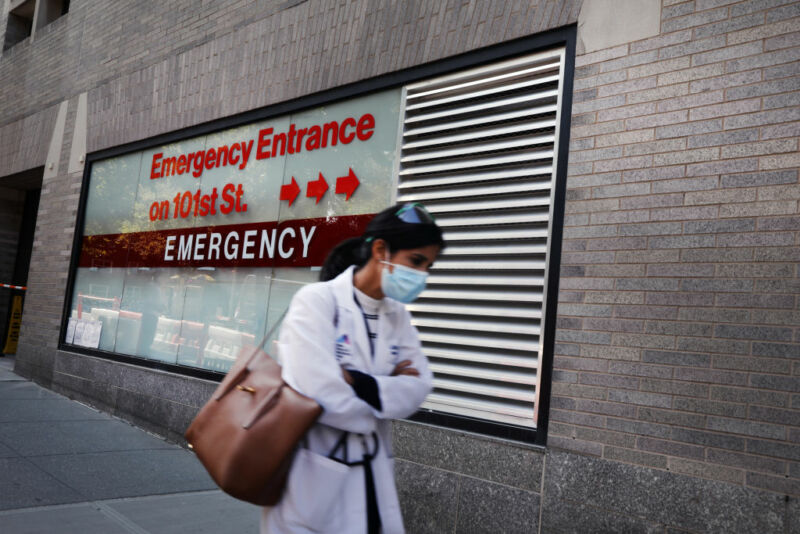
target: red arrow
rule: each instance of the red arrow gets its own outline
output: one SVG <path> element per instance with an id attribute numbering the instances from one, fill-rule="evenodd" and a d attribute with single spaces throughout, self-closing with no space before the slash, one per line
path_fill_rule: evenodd
<path id="1" fill-rule="evenodd" d="M 328 185 L 321 172 L 320 171 L 318 179 L 314 181 L 308 182 L 307 187 L 307 197 L 316 197 L 316 204 L 318 204 L 321 199 L 325 194 L 328 189 Z"/>
<path id="2" fill-rule="evenodd" d="M 282 185 L 280 191 L 280 200 L 288 200 L 290 207 L 299 194 L 301 190 L 294 177 L 292 176 L 290 184 Z"/>
<path id="3" fill-rule="evenodd" d="M 349 172 L 347 176 L 338 177 L 336 183 L 336 187 L 335 194 L 346 194 L 346 200 L 349 200 L 352 195 L 359 185 L 360 183 L 352 168 L 349 168 Z"/>

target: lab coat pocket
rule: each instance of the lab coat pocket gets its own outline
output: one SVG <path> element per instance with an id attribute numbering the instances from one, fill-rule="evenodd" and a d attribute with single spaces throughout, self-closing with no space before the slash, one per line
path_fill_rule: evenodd
<path id="1" fill-rule="evenodd" d="M 327 525 L 335 503 L 340 495 L 349 471 L 348 466 L 302 447 L 297 453 L 292 464 L 285 491 L 282 505 L 285 522 L 305 527 L 313 531 L 321 531 Z"/>

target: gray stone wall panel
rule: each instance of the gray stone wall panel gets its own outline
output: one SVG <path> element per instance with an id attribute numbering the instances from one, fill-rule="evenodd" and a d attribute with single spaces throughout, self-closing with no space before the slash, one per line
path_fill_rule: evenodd
<path id="1" fill-rule="evenodd" d="M 618 514 L 573 501 L 556 501 L 548 500 L 542 510 L 542 521 L 543 531 L 564 534 L 584 534 L 588 532 L 601 532 L 633 534 L 655 534 L 664 532 L 663 526 L 622 514 Z"/>
<path id="2" fill-rule="evenodd" d="M 152 432 L 162 435 L 175 442 L 183 443 L 183 434 L 200 407 L 207 401 L 217 386 L 215 382 L 193 379 L 180 375 L 118 363 L 108 360 L 59 351 L 53 367 L 52 378 L 52 388 L 65 395 L 128 420 Z"/>
<path id="3" fill-rule="evenodd" d="M 409 423 L 396 423 L 395 428 L 395 454 L 397 458 L 403 459 L 450 471 L 456 472 L 526 490 L 538 492 L 540 488 L 543 456 L 541 451 L 513 443 L 478 437 L 425 425 Z"/>
<path id="4" fill-rule="evenodd" d="M 412 462 L 397 459 L 395 463 L 395 473 L 405 526 L 409 532 L 434 534 L 444 532 L 454 532 L 458 507 L 459 476 L 446 471 L 431 468 Z"/>
<path id="5" fill-rule="evenodd" d="M 695 532 L 745 533 L 754 532 L 782 532 L 785 527 L 787 504 L 780 495 L 653 469 L 570 454 L 550 452 L 547 456 L 542 508 L 546 511 L 542 525 L 543 531 L 548 532 L 552 520 L 554 530 L 562 531 L 558 526 L 559 518 L 553 518 L 548 510 L 558 509 L 568 503 L 579 503 L 570 506 L 589 507 L 599 514 L 606 510 L 624 514 L 637 523 L 649 524 L 654 523 Z M 640 526 L 631 531 L 647 531 Z M 580 532 L 575 528 L 566 532 Z"/>
<path id="6" fill-rule="evenodd" d="M 490 533 L 503 532 L 511 534 L 534 533 L 539 531 L 538 519 L 541 498 L 538 494 L 466 477 L 460 479 L 459 496 L 459 511 L 456 532 L 471 533 Z"/>

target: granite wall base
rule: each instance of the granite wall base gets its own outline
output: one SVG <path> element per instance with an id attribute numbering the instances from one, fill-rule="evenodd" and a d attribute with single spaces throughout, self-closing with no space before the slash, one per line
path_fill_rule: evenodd
<path id="1" fill-rule="evenodd" d="M 120 363 L 94 357 L 59 351 L 53 367 L 51 386 L 54 391 L 114 415 L 176 443 L 185 444 L 183 434 L 200 407 L 205 403 L 217 386 L 215 382 L 186 377 L 177 374 Z"/>
<path id="2" fill-rule="evenodd" d="M 42 347 L 34 345 L 20 344 L 15 359 L 14 373 L 29 379 L 44 387 L 52 388 L 52 382 L 53 368 L 55 360 L 55 352 L 51 349 L 47 347 Z"/>
<path id="3" fill-rule="evenodd" d="M 799 533 L 800 529 L 800 504 L 796 498 L 725 483 L 558 450 L 529 447 L 515 443 L 409 422 L 398 422 L 395 427 L 396 474 L 408 532 L 417 533 L 565 533 L 584 534 L 589 532 L 638 533 Z"/>

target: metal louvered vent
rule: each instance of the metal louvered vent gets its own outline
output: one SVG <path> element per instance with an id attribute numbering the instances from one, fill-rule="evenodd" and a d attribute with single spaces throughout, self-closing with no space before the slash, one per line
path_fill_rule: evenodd
<path id="1" fill-rule="evenodd" d="M 402 150 L 398 173 L 398 201 L 422 201 L 445 231 L 447 246 L 428 279 L 428 288 L 416 302 L 409 306 L 435 376 L 434 389 L 423 407 L 436 411 L 535 428 L 540 358 L 551 217 L 551 191 L 555 176 L 556 144 L 564 50 L 557 49 L 450 74 L 405 87 Z"/>

